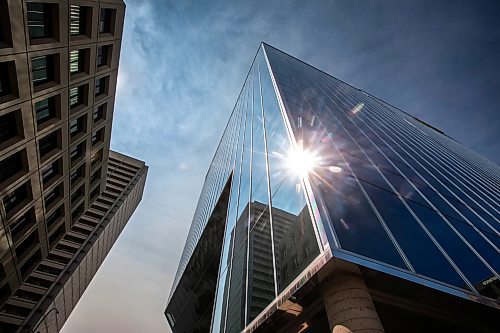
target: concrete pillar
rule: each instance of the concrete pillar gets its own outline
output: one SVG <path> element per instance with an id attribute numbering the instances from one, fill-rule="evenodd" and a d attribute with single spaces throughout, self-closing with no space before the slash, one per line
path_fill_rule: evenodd
<path id="1" fill-rule="evenodd" d="M 353 333 L 357 332 L 368 333 L 375 333 L 384 332 L 383 328 L 365 283 L 361 275 L 354 272 L 342 270 L 334 270 L 329 274 L 328 278 L 323 281 L 322 293 L 330 327 L 330 332 L 335 333 Z"/>

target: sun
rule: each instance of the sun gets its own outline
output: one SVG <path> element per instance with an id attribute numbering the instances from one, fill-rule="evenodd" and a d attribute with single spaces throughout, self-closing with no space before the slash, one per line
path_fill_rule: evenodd
<path id="1" fill-rule="evenodd" d="M 294 173 L 302 177 L 306 176 L 317 166 L 318 160 L 318 156 L 311 151 L 299 147 L 295 149 L 291 148 L 289 152 L 288 152 L 286 160 L 288 168 Z"/>

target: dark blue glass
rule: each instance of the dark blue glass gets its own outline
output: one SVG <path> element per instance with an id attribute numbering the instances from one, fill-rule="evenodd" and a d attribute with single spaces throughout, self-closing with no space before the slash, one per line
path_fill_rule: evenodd
<path id="1" fill-rule="evenodd" d="M 494 275 L 480 260 L 472 251 L 445 222 L 434 210 L 416 203 L 408 201 L 408 203 L 414 212 L 425 225 L 450 257 L 456 264 L 470 282 L 474 285 L 480 283 Z"/>
<path id="2" fill-rule="evenodd" d="M 340 174 L 326 173 L 321 175 L 322 180 L 317 183 L 320 188 L 332 222 L 340 243 L 340 248 L 402 268 L 407 269 L 407 267 L 397 251 L 394 245 L 366 200 L 354 178 Z"/>
<path id="3" fill-rule="evenodd" d="M 396 195 L 392 193 L 376 187 L 367 183 L 361 182 L 364 188 L 387 225 L 391 231 L 416 272 L 417 273 L 448 283 L 455 286 L 468 289 L 465 282 L 459 275 L 427 234 Z"/>

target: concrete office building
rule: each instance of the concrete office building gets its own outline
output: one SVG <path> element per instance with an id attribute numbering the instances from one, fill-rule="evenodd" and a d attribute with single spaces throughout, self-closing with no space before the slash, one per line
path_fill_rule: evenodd
<path id="1" fill-rule="evenodd" d="M 110 139 L 125 6 L 123 1 L 0 0 L 0 268 L 0 332 L 58 331 L 64 322 L 140 200 L 147 171 L 144 163 L 110 151 Z"/>
<path id="2" fill-rule="evenodd" d="M 173 332 L 395 332 L 454 331 L 495 332 L 500 326 L 500 223 L 499 219 L 500 173 L 498 166 L 472 152 L 434 127 L 382 101 L 266 44 L 262 44 L 257 53 L 208 171 L 165 311 L 166 318 Z"/>

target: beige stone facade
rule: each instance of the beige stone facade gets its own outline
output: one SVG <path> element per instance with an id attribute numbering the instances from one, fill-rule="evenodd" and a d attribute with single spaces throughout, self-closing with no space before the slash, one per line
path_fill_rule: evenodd
<path id="1" fill-rule="evenodd" d="M 101 194 L 111 185 L 107 180 L 110 140 L 125 8 L 124 1 L 110 0 L 103 1 L 91 0 L 0 0 L 0 246 L 0 332 L 11 332 L 24 325 L 35 325 L 46 305 L 38 303 L 76 252 L 88 236 L 84 227 L 78 225 L 83 215 L 91 212 Z"/>

